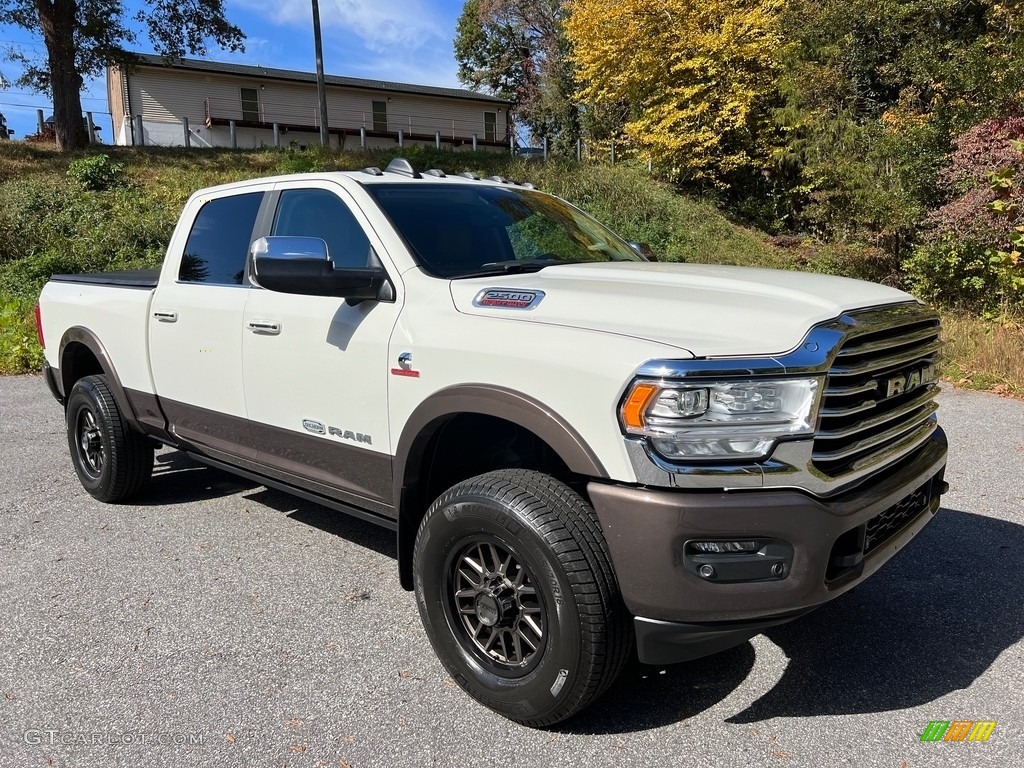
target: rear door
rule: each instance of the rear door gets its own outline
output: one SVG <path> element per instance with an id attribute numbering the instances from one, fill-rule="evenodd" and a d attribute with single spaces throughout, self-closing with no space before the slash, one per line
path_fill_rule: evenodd
<path id="1" fill-rule="evenodd" d="M 264 470 L 283 480 L 387 514 L 392 504 L 391 463 L 387 392 L 389 371 L 388 344 L 401 308 L 402 292 L 395 270 L 388 265 L 381 241 L 346 191 L 331 181 L 281 182 L 274 187 L 274 213 L 269 235 L 320 237 L 327 243 L 329 255 L 336 267 L 364 267 L 377 263 L 389 271 L 396 298 L 391 301 L 365 301 L 352 307 L 342 298 L 277 293 L 254 286 L 246 303 L 242 350 L 245 396 L 255 447 Z"/>
<path id="2" fill-rule="evenodd" d="M 254 457 L 252 440 L 246 417 L 242 357 L 243 311 L 250 289 L 245 272 L 248 253 L 265 193 L 260 188 L 249 192 L 234 190 L 194 201 L 182 216 L 195 217 L 189 232 L 176 233 L 169 252 L 180 249 L 183 254 L 175 274 L 166 274 L 173 264 L 166 265 L 152 302 L 149 323 L 150 359 L 155 386 L 172 431 L 180 440 L 214 455 Z"/>

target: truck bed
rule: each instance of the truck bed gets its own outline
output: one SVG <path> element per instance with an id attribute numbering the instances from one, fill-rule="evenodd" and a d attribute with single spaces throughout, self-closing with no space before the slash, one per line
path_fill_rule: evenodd
<path id="1" fill-rule="evenodd" d="M 50 279 L 57 282 L 84 283 L 94 285 L 103 285 L 113 287 L 121 287 L 151 290 L 156 288 L 160 271 L 159 268 L 147 269 L 111 271 L 94 273 L 66 274 L 53 274 Z"/>

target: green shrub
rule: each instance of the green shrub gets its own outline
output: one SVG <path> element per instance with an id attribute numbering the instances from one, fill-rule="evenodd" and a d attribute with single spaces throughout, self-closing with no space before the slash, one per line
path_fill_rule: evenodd
<path id="1" fill-rule="evenodd" d="M 43 354 L 38 342 L 34 316 L 34 301 L 30 302 L 7 301 L 0 306 L 0 371 L 9 372 L 36 371 L 41 369 L 43 361 Z"/>
<path id="2" fill-rule="evenodd" d="M 105 154 L 100 154 L 73 161 L 69 166 L 67 173 L 68 177 L 77 182 L 86 190 L 95 191 L 103 191 L 122 186 L 126 183 L 124 164 L 112 162 L 109 156 Z"/>
<path id="3" fill-rule="evenodd" d="M 974 241 L 950 236 L 918 247 L 903 265 L 911 292 L 927 302 L 979 312 L 996 309 L 1000 301 L 1000 288 L 997 274 L 990 266 L 991 247 Z"/>
<path id="4" fill-rule="evenodd" d="M 128 188 L 118 189 L 99 195 L 72 188 L 48 177 L 0 184 L 0 198 L 6 201 L 0 209 L 0 297 L 34 297 L 51 274 L 119 269 L 155 265 L 160 262 L 180 210 L 180 202 L 166 203 L 158 193 Z"/>
<path id="5" fill-rule="evenodd" d="M 300 149 L 293 144 L 283 152 L 277 164 L 277 172 L 283 174 L 318 172 L 334 170 L 331 153 L 318 146 Z"/>

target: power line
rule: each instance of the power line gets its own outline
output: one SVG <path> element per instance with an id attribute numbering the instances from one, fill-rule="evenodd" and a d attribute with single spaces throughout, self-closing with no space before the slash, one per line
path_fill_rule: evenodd
<path id="1" fill-rule="evenodd" d="M 52 110 L 52 105 L 26 104 L 11 102 L 4 102 L 0 101 L 0 106 L 34 109 Z M 97 110 L 87 110 L 94 114 L 111 115 L 109 112 Z"/>
<path id="2" fill-rule="evenodd" d="M 25 96 L 32 97 L 37 94 L 30 92 L 20 92 L 0 89 L 0 94 L 15 96 Z M 83 96 L 79 97 L 84 101 L 86 100 L 106 102 L 107 99 L 104 97 Z"/>

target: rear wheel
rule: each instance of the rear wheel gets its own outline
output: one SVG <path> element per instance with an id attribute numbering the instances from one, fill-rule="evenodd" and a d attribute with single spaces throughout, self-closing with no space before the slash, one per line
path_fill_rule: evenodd
<path id="1" fill-rule="evenodd" d="M 432 506 L 421 523 L 414 552 L 415 585 L 420 616 L 436 653 L 457 683 L 481 703 L 511 719 L 532 726 L 551 725 L 576 714 L 604 692 L 617 677 L 632 647 L 632 633 L 600 528 L 592 508 L 565 484 L 539 472 L 503 469 L 461 482 L 443 494 Z"/>
<path id="2" fill-rule="evenodd" d="M 132 429 L 122 415 L 111 392 L 105 375 L 83 377 L 73 387 L 67 401 L 66 418 L 69 447 L 76 472 L 85 490 L 98 500 L 106 502 L 117 502 L 132 496 L 150 478 L 153 466 L 154 450 L 149 440 Z"/>

